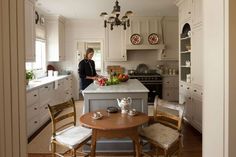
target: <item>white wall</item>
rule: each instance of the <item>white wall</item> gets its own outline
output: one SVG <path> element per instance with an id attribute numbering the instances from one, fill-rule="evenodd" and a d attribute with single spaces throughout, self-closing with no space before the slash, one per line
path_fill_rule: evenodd
<path id="1" fill-rule="evenodd" d="M 203 114 L 203 157 L 227 157 L 225 154 L 226 149 L 225 140 L 226 129 L 225 128 L 225 123 L 228 121 L 225 121 L 225 110 L 227 105 L 229 105 L 225 103 L 225 93 L 226 95 L 225 80 L 227 83 L 225 72 L 225 58 L 227 53 L 228 53 L 225 49 L 225 29 L 224 25 L 225 21 L 225 0 L 203 0 L 203 22 L 204 30 L 203 34 L 204 42 L 204 49 L 203 53 L 204 63 L 204 81 Z"/>
<path id="2" fill-rule="evenodd" d="M 103 31 L 104 31 L 103 25 L 103 21 L 101 20 L 66 20 L 65 27 L 65 61 L 54 63 L 59 69 L 60 70 L 71 70 L 73 73 L 73 98 L 78 99 L 79 90 L 78 75 L 78 64 L 79 62 L 77 58 L 77 52 L 76 54 L 77 46 L 77 41 L 101 40 L 104 40 L 104 35 Z M 80 56 L 82 57 L 81 59 L 84 57 Z"/>

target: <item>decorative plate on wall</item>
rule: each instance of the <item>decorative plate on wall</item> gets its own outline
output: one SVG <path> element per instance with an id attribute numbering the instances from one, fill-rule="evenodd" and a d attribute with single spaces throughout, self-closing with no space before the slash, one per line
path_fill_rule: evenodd
<path id="1" fill-rule="evenodd" d="M 149 44 L 153 45 L 158 44 L 159 39 L 157 34 L 155 33 L 153 33 L 148 36 L 148 40 Z"/>
<path id="2" fill-rule="evenodd" d="M 133 34 L 130 38 L 131 43 L 134 45 L 139 45 L 141 42 L 141 36 L 138 34 Z"/>

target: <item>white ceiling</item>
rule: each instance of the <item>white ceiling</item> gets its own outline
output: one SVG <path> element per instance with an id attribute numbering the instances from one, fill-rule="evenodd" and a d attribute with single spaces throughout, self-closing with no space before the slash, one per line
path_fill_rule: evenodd
<path id="1" fill-rule="evenodd" d="M 74 19 L 94 19 L 99 18 L 100 13 L 104 11 L 110 14 L 115 4 L 115 0 L 36 0 L 36 7 L 49 14 L 53 14 L 62 15 L 67 18 Z M 177 16 L 177 8 L 174 4 L 174 0 L 118 0 L 121 7 L 122 16 L 126 11 L 130 10 L 134 12 L 134 16 Z"/>

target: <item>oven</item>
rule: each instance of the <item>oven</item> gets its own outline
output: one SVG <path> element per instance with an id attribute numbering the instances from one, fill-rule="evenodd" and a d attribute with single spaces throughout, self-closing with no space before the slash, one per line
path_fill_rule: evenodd
<path id="1" fill-rule="evenodd" d="M 161 99 L 162 97 L 162 77 L 159 75 L 132 75 L 131 74 L 130 79 L 137 79 L 149 90 L 148 97 L 148 103 L 149 105 L 153 105 L 155 97 L 157 94 Z"/>

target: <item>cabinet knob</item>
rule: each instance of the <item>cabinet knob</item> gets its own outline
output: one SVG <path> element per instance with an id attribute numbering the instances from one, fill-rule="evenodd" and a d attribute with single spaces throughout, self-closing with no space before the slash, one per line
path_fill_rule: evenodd
<path id="1" fill-rule="evenodd" d="M 183 85 L 179 85 L 182 87 L 183 87 Z"/>
<path id="2" fill-rule="evenodd" d="M 48 88 L 48 86 L 45 86 L 45 88 Z"/>
<path id="3" fill-rule="evenodd" d="M 47 105 L 45 108 L 46 109 L 48 109 Z"/>
<path id="4" fill-rule="evenodd" d="M 191 14 L 191 11 L 189 11 L 188 14 Z"/>
<path id="5" fill-rule="evenodd" d="M 171 82 L 168 81 L 165 83 L 169 84 Z"/>
<path id="6" fill-rule="evenodd" d="M 194 90 L 194 92 L 197 92 L 197 90 Z"/>
<path id="7" fill-rule="evenodd" d="M 123 59 L 125 57 L 123 54 Z"/>
<path id="8" fill-rule="evenodd" d="M 191 97 L 188 97 L 189 100 L 191 100 Z"/>
<path id="9" fill-rule="evenodd" d="M 189 87 L 186 88 L 189 89 Z"/>
<path id="10" fill-rule="evenodd" d="M 39 122 L 35 121 L 33 122 L 36 124 Z"/>
<path id="11" fill-rule="evenodd" d="M 37 110 L 36 106 L 34 109 L 35 110 Z"/>

